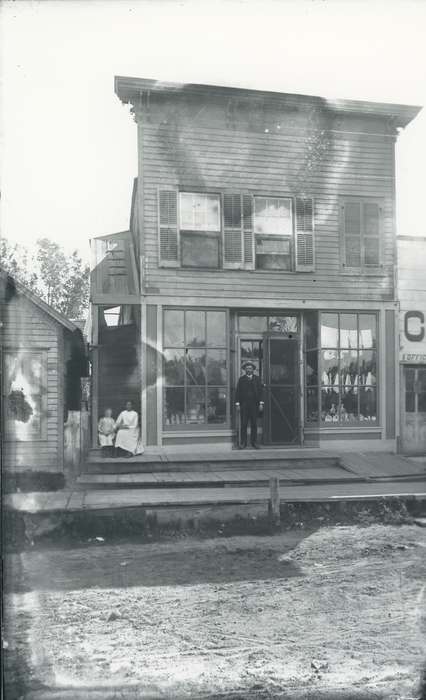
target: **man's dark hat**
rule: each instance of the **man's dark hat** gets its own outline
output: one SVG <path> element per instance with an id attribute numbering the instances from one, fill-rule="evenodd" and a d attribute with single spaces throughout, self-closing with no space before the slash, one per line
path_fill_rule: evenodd
<path id="1" fill-rule="evenodd" d="M 256 369 L 256 365 L 252 362 L 251 361 L 247 361 L 242 365 L 242 369 L 246 369 L 249 365 L 250 366 L 254 369 Z"/>

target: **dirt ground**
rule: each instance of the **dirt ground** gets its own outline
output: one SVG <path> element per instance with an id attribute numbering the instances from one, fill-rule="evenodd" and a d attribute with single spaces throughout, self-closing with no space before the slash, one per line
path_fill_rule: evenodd
<path id="1" fill-rule="evenodd" d="M 47 549 L 11 555 L 6 563 L 6 671 L 9 675 L 10 700 L 24 694 L 25 685 L 55 687 L 63 690 L 73 688 L 74 692 L 95 689 L 106 697 L 107 689 L 117 689 L 117 698 L 133 688 L 138 698 L 153 697 L 176 699 L 207 697 L 222 698 L 324 697 L 323 690 L 340 699 L 348 689 L 373 693 L 369 697 L 405 700 L 419 697 L 418 682 L 425 659 L 426 619 L 426 530 L 415 525 L 324 527 L 312 532 L 294 531 L 263 537 L 248 536 L 198 541 L 194 539 L 157 544 L 111 544 L 95 541 L 80 549 Z"/>

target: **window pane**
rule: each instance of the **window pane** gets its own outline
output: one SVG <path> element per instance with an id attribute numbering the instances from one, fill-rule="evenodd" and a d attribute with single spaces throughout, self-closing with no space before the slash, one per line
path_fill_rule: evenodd
<path id="1" fill-rule="evenodd" d="M 366 236 L 379 236 L 379 207 L 377 203 L 364 203 L 364 232 Z"/>
<path id="2" fill-rule="evenodd" d="M 5 433 L 8 440 L 26 441 L 42 437 L 42 394 L 44 390 L 42 379 L 43 371 L 46 367 L 45 357 L 40 353 L 24 352 L 12 353 L 7 351 L 3 354 L 5 374 L 4 381 L 5 399 Z"/>
<path id="3" fill-rule="evenodd" d="M 297 333 L 298 329 L 298 318 L 295 316 L 273 316 L 269 318 L 268 326 L 270 331 L 277 332 L 284 334 L 290 334 Z"/>
<path id="4" fill-rule="evenodd" d="M 359 347 L 362 349 L 374 348 L 376 345 L 376 316 L 369 314 L 359 314 Z"/>
<path id="5" fill-rule="evenodd" d="M 321 314 L 321 346 L 324 348 L 338 348 L 338 314 Z"/>
<path id="6" fill-rule="evenodd" d="M 278 253 L 264 254 L 263 250 L 267 247 L 262 244 L 261 248 L 256 245 L 256 269 L 275 270 L 281 270 L 290 271 L 292 268 L 292 260 L 291 255 L 283 255 Z M 263 252 L 260 254 L 260 249 Z"/>
<path id="7" fill-rule="evenodd" d="M 205 423 L 205 392 L 204 387 L 188 387 L 186 390 L 186 423 L 197 424 Z"/>
<path id="8" fill-rule="evenodd" d="M 346 237 L 345 242 L 345 251 L 346 255 L 345 260 L 346 266 L 351 267 L 361 267 L 361 243 L 359 238 Z"/>
<path id="9" fill-rule="evenodd" d="M 312 312 L 306 312 L 304 315 L 304 327 L 305 345 L 306 349 L 317 348 L 318 346 L 318 312 L 314 311 Z"/>
<path id="10" fill-rule="evenodd" d="M 255 366 L 255 373 L 260 377 L 262 377 L 262 341 L 258 340 L 253 341 L 241 341 L 241 366 L 240 370 L 242 375 L 243 371 L 242 368 L 245 362 L 249 360 L 252 361 Z"/>
<path id="11" fill-rule="evenodd" d="M 408 414 L 409 413 L 415 412 L 415 393 L 411 391 L 407 391 L 405 395 L 405 410 Z"/>
<path id="12" fill-rule="evenodd" d="M 164 347 L 182 347 L 184 344 L 184 310 L 166 310 L 164 313 L 164 341 L 163 343 Z"/>
<path id="13" fill-rule="evenodd" d="M 340 352 L 340 377 L 341 383 L 349 386 L 352 385 L 356 385 L 358 381 L 358 354 L 356 350 L 344 350 Z"/>
<path id="14" fill-rule="evenodd" d="M 205 311 L 186 311 L 186 346 L 198 347 L 205 346 L 206 339 L 205 336 Z"/>
<path id="15" fill-rule="evenodd" d="M 255 205 L 254 227 L 255 233 L 271 235 L 281 235 L 292 236 L 292 230 L 291 199 L 274 198 L 266 197 L 255 197 L 254 201 Z"/>
<path id="16" fill-rule="evenodd" d="M 360 390 L 360 421 L 370 421 L 375 422 L 377 417 L 376 392 L 375 388 L 369 387 L 362 387 Z"/>
<path id="17" fill-rule="evenodd" d="M 340 314 L 340 347 L 345 348 L 357 348 L 357 342 L 358 338 L 357 329 L 357 314 Z"/>
<path id="18" fill-rule="evenodd" d="M 351 386 L 343 386 L 341 390 L 341 406 L 340 419 L 342 423 L 350 423 L 359 421 L 358 404 L 358 389 Z"/>
<path id="19" fill-rule="evenodd" d="M 361 207 L 360 203 L 354 203 L 346 202 L 345 207 L 345 235 L 360 235 L 361 229 Z"/>
<path id="20" fill-rule="evenodd" d="M 184 422 L 184 387 L 180 388 L 166 388 L 164 391 L 164 422 L 166 426 L 172 425 L 183 424 Z"/>
<path id="21" fill-rule="evenodd" d="M 182 232 L 180 237 L 181 239 L 181 253 L 182 265 L 188 267 L 198 267 L 215 269 L 219 267 L 219 236 L 191 233 Z"/>
<path id="22" fill-rule="evenodd" d="M 359 355 L 359 378 L 360 384 L 367 385 L 376 385 L 376 355 L 375 351 L 360 350 Z"/>
<path id="23" fill-rule="evenodd" d="M 426 392 L 422 392 L 418 394 L 418 412 L 422 413 L 426 412 Z"/>
<path id="24" fill-rule="evenodd" d="M 184 350 L 166 349 L 164 352 L 164 365 L 165 385 L 184 385 Z"/>
<path id="25" fill-rule="evenodd" d="M 410 368 L 405 368 L 404 370 L 405 376 L 405 380 L 406 390 L 409 391 L 414 391 L 415 370 Z"/>
<path id="26" fill-rule="evenodd" d="M 416 390 L 419 392 L 425 392 L 426 390 L 426 370 L 420 369 L 417 370 L 417 375 Z"/>
<path id="27" fill-rule="evenodd" d="M 186 230 L 215 231 L 220 231 L 220 200 L 219 195 L 212 194 L 192 193 L 180 193 L 180 213 L 181 229 Z"/>
<path id="28" fill-rule="evenodd" d="M 307 423 L 313 423 L 318 421 L 318 387 L 307 389 L 306 396 L 306 419 Z"/>
<path id="29" fill-rule="evenodd" d="M 215 347 L 226 347 L 226 313 L 222 311 L 207 311 L 207 345 Z"/>
<path id="30" fill-rule="evenodd" d="M 210 388 L 208 391 L 208 398 L 207 419 L 208 423 L 222 424 L 226 422 L 226 390 L 222 388 Z"/>
<path id="31" fill-rule="evenodd" d="M 226 385 L 227 381 L 227 373 L 226 350 L 209 350 L 208 353 L 207 376 L 207 384 L 217 386 Z"/>
<path id="32" fill-rule="evenodd" d="M 321 353 L 321 362 L 322 370 L 321 383 L 325 385 L 339 385 L 338 370 L 338 350 L 322 350 Z"/>
<path id="33" fill-rule="evenodd" d="M 189 385 L 194 385 L 205 386 L 206 379 L 205 372 L 206 357 L 205 350 L 200 350 L 188 349 L 186 352 L 186 383 Z"/>
<path id="34" fill-rule="evenodd" d="M 242 332 L 257 332 L 261 333 L 266 331 L 267 327 L 267 318 L 264 316 L 239 316 L 239 330 Z"/>
<path id="35" fill-rule="evenodd" d="M 318 385 L 318 350 L 308 351 L 306 354 L 306 385 Z"/>
<path id="36" fill-rule="evenodd" d="M 334 387 L 325 387 L 321 389 L 321 421 L 327 423 L 337 423 L 339 419 L 338 417 L 339 403 L 339 390 Z"/>
<path id="37" fill-rule="evenodd" d="M 364 261 L 366 265 L 379 265 L 379 239 L 375 238 L 365 237 L 364 240 L 365 257 L 365 261 Z"/>

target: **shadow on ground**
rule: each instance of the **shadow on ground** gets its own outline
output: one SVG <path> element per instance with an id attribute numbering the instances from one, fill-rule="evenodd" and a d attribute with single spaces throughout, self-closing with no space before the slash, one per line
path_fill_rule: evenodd
<path id="1" fill-rule="evenodd" d="M 299 567 L 291 561 L 279 561 L 280 556 L 290 551 L 312 532 L 292 531 L 278 538 L 270 537 L 250 538 L 250 545 L 244 537 L 235 537 L 224 540 L 212 540 L 196 545 L 180 541 L 174 543 L 145 545 L 137 544 L 110 545 L 97 543 L 89 544 L 84 548 L 62 550 L 58 549 L 39 550 L 7 555 L 4 582 L 6 592 L 51 591 L 76 590 L 94 588 L 126 588 L 138 586 L 194 585 L 200 584 L 289 578 L 304 575 Z"/>

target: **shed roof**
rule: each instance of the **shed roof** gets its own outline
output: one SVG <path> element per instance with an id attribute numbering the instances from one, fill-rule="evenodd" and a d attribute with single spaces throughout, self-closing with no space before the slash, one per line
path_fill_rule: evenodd
<path id="1" fill-rule="evenodd" d="M 309 95 L 258 90 L 234 87 L 211 85 L 168 82 L 152 79 L 115 76 L 115 91 L 118 97 L 125 103 L 130 102 L 138 98 L 141 92 L 148 91 L 156 93 L 173 94 L 183 93 L 187 94 L 230 97 L 252 98 L 257 99 L 261 98 L 273 102 L 285 100 L 288 105 L 304 104 L 312 106 L 316 105 L 333 112 L 342 113 L 359 114 L 367 116 L 380 116 L 394 119 L 396 127 L 405 127 L 412 121 L 422 108 L 421 106 L 390 103 L 374 102 L 362 100 L 332 99 Z"/>

